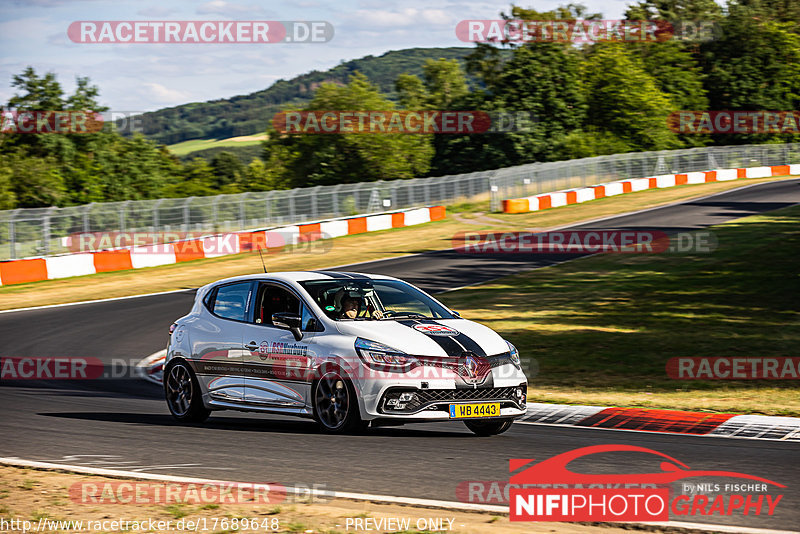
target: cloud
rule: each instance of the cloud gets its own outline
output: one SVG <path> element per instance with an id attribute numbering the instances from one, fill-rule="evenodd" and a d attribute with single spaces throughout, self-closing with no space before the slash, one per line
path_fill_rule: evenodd
<path id="1" fill-rule="evenodd" d="M 152 82 L 142 83 L 143 87 L 148 90 L 148 96 L 152 98 L 155 102 L 166 104 L 178 104 L 186 102 L 190 99 L 190 94 L 187 92 L 168 88 L 158 83 Z"/>
<path id="2" fill-rule="evenodd" d="M 237 4 L 221 0 L 212 0 L 199 6 L 196 12 L 201 15 L 216 15 L 228 17 L 262 17 L 269 17 L 276 18 L 276 13 L 256 4 Z"/>
<path id="3" fill-rule="evenodd" d="M 75 4 L 75 0 L 12 0 L 11 4 L 16 6 L 25 7 L 49 7 L 62 6 L 70 4 Z M 98 1 L 96 0 L 84 0 L 87 1 Z"/>
<path id="4" fill-rule="evenodd" d="M 0 21 L 0 39 L 3 41 L 13 41 L 17 43 L 24 42 L 29 42 L 32 37 L 39 37 L 43 34 L 49 32 L 54 32 L 60 30 L 66 35 L 66 26 L 59 23 L 55 23 L 43 17 L 27 17 L 14 20 Z"/>
<path id="5" fill-rule="evenodd" d="M 158 18 L 163 17 L 167 17 L 177 12 L 177 10 L 171 8 L 163 7 L 149 7 L 137 11 L 137 15 L 145 17 Z"/>
<path id="6" fill-rule="evenodd" d="M 428 25 L 452 25 L 456 18 L 454 13 L 439 9 L 427 9 L 406 8 L 394 11 L 382 10 L 357 10 L 353 15 L 353 19 L 358 22 L 359 27 L 370 29 L 386 27 L 394 28 L 407 26 L 412 27 L 417 27 L 421 24 Z"/>

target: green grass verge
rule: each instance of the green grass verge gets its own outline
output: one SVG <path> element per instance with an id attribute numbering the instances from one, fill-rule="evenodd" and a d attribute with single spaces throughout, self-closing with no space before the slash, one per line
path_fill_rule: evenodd
<path id="1" fill-rule="evenodd" d="M 766 357 L 797 356 L 800 334 L 800 207 L 793 207 L 713 227 L 720 244 L 713 254 L 598 255 L 506 278 L 485 285 L 468 288 L 443 295 L 442 300 L 468 318 L 485 323 L 515 344 L 524 356 L 535 359 L 539 367 L 538 375 L 531 379 L 531 399 L 544 402 L 669 408 L 800 416 L 800 381 L 678 381 L 667 378 L 664 366 L 670 357 L 687 356 Z"/>
<path id="2" fill-rule="evenodd" d="M 245 136 L 233 138 L 219 139 L 194 139 L 166 146 L 170 151 L 177 156 L 183 156 L 192 152 L 211 148 L 222 147 L 240 147 L 260 144 L 263 140 L 263 136 L 256 135 L 252 136 Z"/>

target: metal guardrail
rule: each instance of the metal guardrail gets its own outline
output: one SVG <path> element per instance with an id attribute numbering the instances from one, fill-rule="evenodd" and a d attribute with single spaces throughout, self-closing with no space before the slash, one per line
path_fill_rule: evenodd
<path id="1" fill-rule="evenodd" d="M 788 144 L 744 145 L 621 154 L 557 162 L 535 163 L 487 171 L 437 177 L 374 182 L 213 196 L 100 203 L 60 208 L 56 207 L 0 211 L 0 260 L 71 252 L 64 244 L 62 238 L 77 233 L 100 232 L 200 232 L 210 234 L 301 223 L 306 221 L 408 208 L 422 205 L 449 204 L 483 195 L 490 196 L 492 211 L 500 211 L 502 199 L 526 196 L 567 188 L 587 186 L 620 179 L 693 171 L 800 163 L 800 143 Z"/>
<path id="2" fill-rule="evenodd" d="M 537 163 L 495 170 L 491 180 L 492 200 L 491 207 L 493 211 L 500 211 L 502 199 L 526 197 L 558 190 L 589 186 L 622 179 L 650 177 L 659 175 L 729 168 L 740 168 L 800 163 L 800 143 L 786 144 L 744 145 L 705 147 L 667 151 L 629 153 L 555 162 Z"/>

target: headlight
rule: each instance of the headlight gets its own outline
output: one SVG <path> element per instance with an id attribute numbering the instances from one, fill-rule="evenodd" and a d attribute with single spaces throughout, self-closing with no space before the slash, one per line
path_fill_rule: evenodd
<path id="1" fill-rule="evenodd" d="M 517 368 L 521 368 L 521 363 L 518 351 L 510 342 L 506 341 L 507 345 L 508 345 L 509 349 L 510 358 L 512 362 Z"/>
<path id="2" fill-rule="evenodd" d="M 408 371 L 419 363 L 417 359 L 411 356 L 407 355 L 403 352 L 383 344 L 361 338 L 357 338 L 355 345 L 356 351 L 363 361 L 371 368 L 378 370 Z"/>

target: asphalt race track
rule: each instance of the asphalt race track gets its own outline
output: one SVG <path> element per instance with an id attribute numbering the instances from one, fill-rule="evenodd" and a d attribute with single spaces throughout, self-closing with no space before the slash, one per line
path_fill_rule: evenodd
<path id="1" fill-rule="evenodd" d="M 800 446 L 795 443 L 518 424 L 505 434 L 491 438 L 476 438 L 460 424 L 435 424 L 373 429 L 361 436 L 330 436 L 318 434 L 313 421 L 219 411 L 203 426 L 178 426 L 170 417 L 159 386 L 131 378 L 81 381 L 3 381 L 0 385 L 0 456 L 33 460 L 217 479 L 313 486 L 321 484 L 331 490 L 456 501 L 457 483 L 471 480 L 508 481 L 508 458 L 543 459 L 578 447 L 610 443 L 638 445 L 666 453 L 696 469 L 738 471 L 774 480 L 787 486 L 775 515 L 707 519 L 695 516 L 674 519 L 696 522 L 710 521 L 751 527 L 794 530 L 800 522 Z M 1 356 L 92 356 L 110 364 L 116 361 L 135 361 L 165 347 L 169 323 L 188 311 L 194 292 L 184 292 L 0 314 Z M 710 197 L 573 227 L 583 229 L 633 228 L 668 231 L 690 230 L 800 203 L 800 179 L 759 184 Z M 441 251 L 351 266 L 349 270 L 395 275 L 435 292 L 485 281 L 507 274 L 560 262 L 576 255 L 491 255 L 469 256 L 451 251 Z M 648 455 L 623 455 L 585 466 L 587 471 L 607 473 L 655 472 L 659 466 Z"/>

